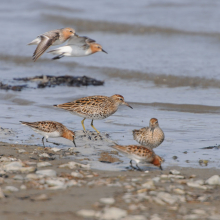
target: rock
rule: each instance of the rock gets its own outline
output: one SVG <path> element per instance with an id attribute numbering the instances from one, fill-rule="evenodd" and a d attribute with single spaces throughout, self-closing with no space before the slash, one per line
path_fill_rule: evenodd
<path id="1" fill-rule="evenodd" d="M 58 186 L 62 188 L 64 188 L 65 182 L 58 179 L 54 179 L 56 180 L 46 180 L 46 185 L 47 183 L 49 187 Z"/>
<path id="2" fill-rule="evenodd" d="M 170 170 L 170 172 L 168 173 L 175 175 L 179 175 L 180 173 L 180 172 L 174 169 L 175 170 Z"/>
<path id="3" fill-rule="evenodd" d="M 188 211 L 186 207 L 185 206 L 181 206 L 178 211 L 180 214 L 185 215 L 189 212 Z"/>
<path id="4" fill-rule="evenodd" d="M 18 153 L 22 153 L 27 152 L 23 149 L 20 149 L 19 148 Z"/>
<path id="5" fill-rule="evenodd" d="M 51 151 L 58 152 L 62 150 L 59 148 L 53 147 L 55 148 L 50 148 Z"/>
<path id="6" fill-rule="evenodd" d="M 115 203 L 115 199 L 113 198 L 102 198 L 101 197 L 100 202 L 106 205 L 111 205 Z"/>
<path id="7" fill-rule="evenodd" d="M 23 181 L 25 179 L 20 175 L 16 175 L 12 178 L 15 180 L 18 180 Z"/>
<path id="8" fill-rule="evenodd" d="M 47 195 L 46 194 L 42 194 L 31 198 L 31 200 L 38 201 L 44 201 L 49 199 Z"/>
<path id="9" fill-rule="evenodd" d="M 0 199 L 6 198 L 5 197 L 5 196 L 1 188 L 0 189 Z"/>
<path id="10" fill-rule="evenodd" d="M 147 218 L 143 215 L 129 215 L 124 218 L 121 220 L 147 220 Z"/>
<path id="11" fill-rule="evenodd" d="M 220 185 L 220 176 L 217 175 L 213 175 L 213 176 L 208 179 L 207 179 L 205 183 L 209 185 Z"/>
<path id="12" fill-rule="evenodd" d="M 165 205 L 167 204 L 160 199 L 161 198 L 156 197 L 152 197 L 153 201 L 157 204 L 160 205 Z"/>
<path id="13" fill-rule="evenodd" d="M 212 216 L 211 216 L 207 219 L 210 220 L 219 220 L 220 219 L 220 215 L 214 215 Z"/>
<path id="14" fill-rule="evenodd" d="M 171 205 L 173 205 L 180 200 L 179 199 L 178 197 L 165 192 L 159 192 L 157 195 L 158 198 L 167 203 Z"/>
<path id="15" fill-rule="evenodd" d="M 155 214 L 151 216 L 150 220 L 162 220 L 162 218 L 160 218 L 158 214 Z"/>
<path id="16" fill-rule="evenodd" d="M 155 186 L 153 181 L 151 180 L 148 181 L 143 184 L 142 183 L 142 187 L 146 188 L 147 189 L 155 189 Z"/>
<path id="17" fill-rule="evenodd" d="M 191 215 L 186 215 L 182 218 L 185 220 L 200 220 L 201 218 L 201 216 L 194 214 L 189 214 Z"/>
<path id="18" fill-rule="evenodd" d="M 13 186 L 6 186 L 4 191 L 8 192 L 6 191 L 11 192 L 15 192 L 19 191 L 18 188 L 17 188 Z"/>
<path id="19" fill-rule="evenodd" d="M 158 183 L 160 181 L 160 177 L 155 177 L 151 180 L 155 183 Z"/>
<path id="20" fill-rule="evenodd" d="M 43 177 L 42 175 L 33 174 L 29 174 L 24 178 L 27 180 L 37 180 Z"/>
<path id="21" fill-rule="evenodd" d="M 43 167 L 52 166 L 51 163 L 47 162 L 41 162 L 37 163 L 37 165 L 38 169 L 39 168 Z"/>
<path id="22" fill-rule="evenodd" d="M 83 209 L 76 212 L 77 215 L 82 217 L 85 218 L 94 218 L 96 215 L 96 211 L 92 210 L 89 210 Z"/>
<path id="23" fill-rule="evenodd" d="M 204 216 L 208 213 L 204 210 L 200 209 L 196 209 L 192 210 L 192 213 L 195 214 Z"/>
<path id="24" fill-rule="evenodd" d="M 4 170 L 7 172 L 15 172 L 20 171 L 21 167 L 22 169 L 23 164 L 21 162 L 17 161 L 13 162 L 12 162 L 4 166 Z"/>
<path id="25" fill-rule="evenodd" d="M 119 208 L 113 207 L 109 208 L 104 208 L 103 213 L 99 214 L 101 215 L 99 219 L 106 220 L 119 220 L 124 217 L 127 216 L 127 211 Z"/>
<path id="26" fill-rule="evenodd" d="M 42 158 L 51 158 L 49 154 L 45 153 L 41 154 L 39 154 L 39 157 Z"/>
<path id="27" fill-rule="evenodd" d="M 28 188 L 24 185 L 21 185 L 20 188 L 22 190 L 26 190 Z"/>
<path id="28" fill-rule="evenodd" d="M 58 167 L 63 168 L 64 168 L 68 167 L 69 169 L 80 168 L 90 169 L 90 165 L 88 164 L 86 165 L 82 164 L 72 161 L 70 162 L 67 163 L 69 164 L 63 164 Z"/>
<path id="29" fill-rule="evenodd" d="M 181 189 L 177 188 L 172 190 L 174 191 L 173 192 L 177 194 L 184 195 L 185 193 L 185 191 Z"/>
<path id="30" fill-rule="evenodd" d="M 69 187 L 75 186 L 79 184 L 78 183 L 76 180 L 71 180 L 67 182 L 66 186 Z"/>
<path id="31" fill-rule="evenodd" d="M 49 169 L 45 169 L 47 170 L 42 170 L 36 171 L 36 174 L 39 175 L 47 176 L 52 177 L 56 177 L 56 171 Z"/>
<path id="32" fill-rule="evenodd" d="M 34 167 L 22 167 L 20 170 L 20 172 L 26 174 L 27 173 L 31 173 L 36 171 L 36 168 Z"/>
<path id="33" fill-rule="evenodd" d="M 206 190 L 208 188 L 205 186 L 203 186 L 197 183 L 193 182 L 187 182 L 187 186 L 194 188 L 197 188 Z"/>
<path id="34" fill-rule="evenodd" d="M 75 172 L 71 172 L 71 176 L 78 178 L 83 178 L 84 177 L 81 173 Z"/>

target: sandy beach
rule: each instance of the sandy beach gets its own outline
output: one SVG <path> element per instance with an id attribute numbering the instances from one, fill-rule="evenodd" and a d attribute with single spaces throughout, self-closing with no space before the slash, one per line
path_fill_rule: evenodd
<path id="1" fill-rule="evenodd" d="M 173 167 L 169 167 L 162 171 L 158 169 L 151 168 L 144 172 L 129 169 L 126 171 L 106 171 L 94 170 L 84 161 L 79 161 L 76 155 L 75 159 L 68 159 L 68 156 L 76 154 L 73 148 L 66 150 L 62 150 L 55 147 L 42 149 L 42 147 L 30 145 L 19 145 L 0 142 L 1 151 L 0 162 L 0 200 L 1 204 L 0 209 L 1 220 L 19 219 L 40 219 L 44 220 L 65 219 L 133 219 L 168 220 L 203 219 L 218 220 L 220 217 L 219 204 L 220 206 L 220 189 L 220 170 L 216 169 L 204 169 Z M 99 162 L 101 167 L 103 162 Z"/>

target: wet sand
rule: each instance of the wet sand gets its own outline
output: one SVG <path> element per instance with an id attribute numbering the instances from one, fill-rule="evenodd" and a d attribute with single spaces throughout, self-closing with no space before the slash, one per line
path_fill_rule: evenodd
<path id="1" fill-rule="evenodd" d="M 103 171 L 90 169 L 89 167 L 61 168 L 58 166 L 73 161 L 78 162 L 82 164 L 86 164 L 86 160 L 80 161 L 77 158 L 77 151 L 73 148 L 54 152 L 52 148 L 43 148 L 38 146 L 28 145 L 19 145 L 0 142 L 1 151 L 0 162 L 0 185 L 1 191 L 4 195 L 1 199 L 0 214 L 1 220 L 18 219 L 40 219 L 44 220 L 65 219 L 110 219 L 108 212 L 113 206 L 125 212 L 124 217 L 118 219 L 159 219 L 163 220 L 190 219 L 219 219 L 220 213 L 219 209 L 220 203 L 220 185 L 208 185 L 203 182 L 213 175 L 220 175 L 220 169 L 204 169 L 173 167 L 169 167 L 162 171 L 158 169 L 149 169 L 148 172 L 143 172 L 129 169 L 126 171 Z M 21 161 L 25 164 L 23 168 L 34 167 L 34 170 L 13 171 L 9 169 L 7 171 L 2 167 L 14 161 Z M 56 171 L 56 177 L 40 177 L 36 180 L 36 172 L 48 169 Z M 61 189 L 59 184 L 50 185 L 48 181 L 51 180 L 56 181 L 65 179 L 66 183 L 69 181 L 75 183 Z M 47 167 L 37 167 L 38 162 L 49 162 L 51 165 Z M 162 192 L 171 197 L 164 201 L 158 195 Z M 112 202 L 101 202 L 100 198 L 111 198 Z M 85 217 L 85 213 L 79 210 L 90 210 L 90 217 Z M 175 173 L 168 177 L 170 170 L 176 169 L 180 174 Z M 191 183 L 202 183 L 192 187 L 188 186 L 189 181 Z M 16 187 L 17 191 L 8 189 L 7 186 L 11 186 Z M 71 154 L 76 159 L 67 159 Z M 42 156 L 43 153 L 49 154 L 49 157 Z M 99 162 L 101 167 L 103 163 Z M 175 200 L 176 199 L 179 195 L 179 199 Z"/>

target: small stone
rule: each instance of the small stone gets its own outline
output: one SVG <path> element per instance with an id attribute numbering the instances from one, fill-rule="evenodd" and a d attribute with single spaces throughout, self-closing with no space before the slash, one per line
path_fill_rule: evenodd
<path id="1" fill-rule="evenodd" d="M 100 202 L 107 205 L 111 205 L 115 203 L 115 199 L 113 198 L 102 198 L 101 197 Z"/>
<path id="2" fill-rule="evenodd" d="M 41 194 L 41 195 L 33 197 L 32 199 L 31 197 L 31 200 L 38 201 L 44 201 L 49 199 L 47 195 L 45 194 Z"/>
<path id="3" fill-rule="evenodd" d="M 185 206 L 181 206 L 178 211 L 180 214 L 185 215 L 189 212 L 188 211 L 186 207 Z"/>
<path id="4" fill-rule="evenodd" d="M 19 148 L 18 153 L 22 153 L 27 152 L 23 149 L 20 149 Z"/>
<path id="5" fill-rule="evenodd" d="M 160 177 L 155 177 L 151 180 L 155 183 L 158 183 L 160 181 Z"/>
<path id="6" fill-rule="evenodd" d="M 189 214 L 191 215 L 186 215 L 182 218 L 185 220 L 200 220 L 201 218 L 201 216 L 194 214 Z"/>
<path id="7" fill-rule="evenodd" d="M 160 199 L 161 198 L 156 197 L 152 197 L 153 201 L 157 204 L 160 205 L 165 205 L 167 204 Z"/>
<path id="8" fill-rule="evenodd" d="M 182 179 L 186 178 L 185 177 L 181 175 L 177 175 L 169 174 L 168 177 L 169 178 Z"/>
<path id="9" fill-rule="evenodd" d="M 54 180 L 46 180 L 46 184 L 50 187 L 57 186 L 62 187 L 60 188 L 64 187 L 65 182 L 64 182 L 60 180 L 56 179 Z"/>
<path id="10" fill-rule="evenodd" d="M 20 175 L 16 175 L 12 178 L 15 180 L 18 180 L 23 181 L 25 179 Z"/>
<path id="11" fill-rule="evenodd" d="M 147 218 L 143 215 L 129 215 L 124 218 L 121 220 L 147 220 Z"/>
<path id="12" fill-rule="evenodd" d="M 199 209 L 195 209 L 191 211 L 193 212 L 191 213 L 204 216 L 208 213 L 204 210 Z"/>
<path id="13" fill-rule="evenodd" d="M 0 189 L 0 199 L 6 198 L 5 197 L 5 196 L 1 188 Z"/>
<path id="14" fill-rule="evenodd" d="M 83 209 L 76 212 L 77 215 L 82 217 L 85 218 L 94 218 L 96 216 L 96 212 L 93 210 L 89 210 Z"/>
<path id="15" fill-rule="evenodd" d="M 28 188 L 24 185 L 21 185 L 20 188 L 22 190 L 26 190 Z"/>
<path id="16" fill-rule="evenodd" d="M 165 192 L 159 192 L 157 195 L 158 198 L 167 203 L 171 205 L 174 205 L 177 201 L 178 203 L 179 198 L 178 197 Z"/>
<path id="17" fill-rule="evenodd" d="M 22 169 L 23 164 L 21 162 L 17 161 L 16 162 L 12 162 L 6 165 L 5 164 L 5 168 L 4 166 L 6 172 L 15 172 L 20 171 L 21 167 Z"/>
<path id="18" fill-rule="evenodd" d="M 90 164 L 85 165 L 83 164 L 78 163 L 73 161 L 72 161 L 67 164 L 63 164 L 58 167 L 63 168 L 64 168 L 68 167 L 69 169 L 80 168 L 90 169 Z"/>
<path id="19" fill-rule="evenodd" d="M 209 217 L 208 220 L 219 220 L 220 219 L 220 215 L 213 215 Z"/>
<path id="20" fill-rule="evenodd" d="M 142 183 L 142 187 L 144 187 L 146 189 L 155 189 L 155 186 L 153 181 L 151 180 L 148 181 L 143 184 Z"/>
<path id="21" fill-rule="evenodd" d="M 59 148 L 53 147 L 55 148 L 50 148 L 51 151 L 58 152 L 62 150 Z"/>
<path id="22" fill-rule="evenodd" d="M 84 177 L 81 173 L 75 172 L 71 172 L 71 176 L 78 178 L 83 178 Z"/>
<path id="23" fill-rule="evenodd" d="M 35 173 L 38 175 L 40 175 L 52 177 L 56 177 L 56 171 L 49 169 L 45 169 L 47 170 L 40 170 Z"/>
<path id="24" fill-rule="evenodd" d="M 66 186 L 69 187 L 75 186 L 79 183 L 75 180 L 71 180 L 67 182 Z"/>
<path id="25" fill-rule="evenodd" d="M 194 188 L 202 189 L 206 190 L 208 188 L 205 186 L 203 186 L 197 183 L 193 182 L 187 182 L 187 186 Z"/>
<path id="26" fill-rule="evenodd" d="M 158 214 L 155 214 L 151 216 L 150 220 L 162 220 L 159 216 Z"/>
<path id="27" fill-rule="evenodd" d="M 37 163 L 37 165 L 38 169 L 39 168 L 43 167 L 52 166 L 51 163 L 47 162 L 41 162 Z"/>
<path id="28" fill-rule="evenodd" d="M 207 179 L 205 183 L 209 185 L 220 185 L 220 177 L 217 175 L 213 175 L 213 176 L 208 179 Z"/>
<path id="29" fill-rule="evenodd" d="M 41 154 L 39 154 L 39 157 L 42 158 L 50 158 L 49 154 L 45 153 Z"/>
<path id="30" fill-rule="evenodd" d="M 28 174 L 25 178 L 28 180 L 33 180 L 31 179 L 36 180 L 37 180 L 41 178 L 42 177 L 44 176 L 40 175 L 42 176 L 35 174 Z"/>
<path id="31" fill-rule="evenodd" d="M 168 173 L 175 175 L 179 175 L 180 173 L 180 172 L 174 169 L 175 170 L 170 170 L 170 172 Z"/>
<path id="32" fill-rule="evenodd" d="M 174 191 L 173 192 L 177 194 L 184 195 L 185 193 L 185 191 L 181 189 L 177 188 L 172 190 Z"/>
<path id="33" fill-rule="evenodd" d="M 127 216 L 127 211 L 119 208 L 113 207 L 109 208 L 104 208 L 103 213 L 101 213 L 100 219 L 105 220 L 119 220 L 124 217 Z"/>
<path id="34" fill-rule="evenodd" d="M 20 170 L 20 172 L 25 174 L 26 173 L 31 173 L 36 171 L 36 168 L 34 167 L 22 167 Z"/>
<path id="35" fill-rule="evenodd" d="M 204 185 L 205 183 L 205 181 L 201 179 L 199 180 L 195 180 L 194 183 L 196 183 L 200 185 Z"/>
<path id="36" fill-rule="evenodd" d="M 19 191 L 18 188 L 17 188 L 13 186 L 6 186 L 4 191 L 13 192 L 15 192 Z"/>

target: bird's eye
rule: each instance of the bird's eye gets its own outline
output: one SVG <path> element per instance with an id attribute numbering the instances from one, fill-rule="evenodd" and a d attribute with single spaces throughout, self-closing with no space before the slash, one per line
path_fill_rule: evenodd
<path id="1" fill-rule="evenodd" d="M 74 33 L 72 32 L 74 31 L 70 30 L 71 33 Z"/>
<path id="2" fill-rule="evenodd" d="M 120 98 L 121 101 L 124 101 L 122 100 L 124 99 Z"/>

